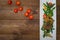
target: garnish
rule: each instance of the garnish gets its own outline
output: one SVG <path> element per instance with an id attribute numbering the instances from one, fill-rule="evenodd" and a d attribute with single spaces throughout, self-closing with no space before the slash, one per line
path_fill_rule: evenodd
<path id="1" fill-rule="evenodd" d="M 54 5 L 56 5 L 51 2 L 48 3 L 47 1 L 45 5 L 45 3 L 42 4 L 44 5 L 43 9 L 44 13 L 43 18 L 43 25 L 41 29 L 44 33 L 43 36 L 44 37 L 52 37 L 51 33 L 53 33 L 54 27 L 53 28 L 54 19 L 52 18 L 53 16 L 53 12 L 55 8 Z"/>

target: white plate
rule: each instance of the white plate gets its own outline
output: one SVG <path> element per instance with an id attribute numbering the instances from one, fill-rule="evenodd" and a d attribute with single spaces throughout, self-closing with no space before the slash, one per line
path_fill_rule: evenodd
<path id="1" fill-rule="evenodd" d="M 43 37 L 43 30 L 42 32 L 41 28 L 43 24 L 43 12 L 44 14 L 43 9 L 43 3 L 50 2 L 55 3 L 55 7 L 56 5 L 56 0 L 40 0 L 40 40 L 56 40 L 56 7 L 55 9 L 53 15 L 54 13 L 53 18 L 55 20 L 53 26 L 55 29 L 54 31 L 53 29 L 53 35 L 52 33 L 53 38 L 48 37 L 44 38 Z"/>

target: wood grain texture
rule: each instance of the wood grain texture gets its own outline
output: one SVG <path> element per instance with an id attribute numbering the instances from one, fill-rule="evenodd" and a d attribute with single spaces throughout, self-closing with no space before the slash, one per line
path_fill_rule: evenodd
<path id="1" fill-rule="evenodd" d="M 60 0 L 57 0 L 57 24 L 56 22 L 57 26 L 57 40 L 60 40 Z"/>
<path id="2" fill-rule="evenodd" d="M 7 2 L 9 0 L 0 0 L 0 40 L 39 40 L 39 0 L 18 0 L 21 1 L 21 5 L 19 6 L 23 6 L 23 10 L 24 9 L 21 13 L 20 11 L 17 13 L 16 14 L 13 12 L 14 8 L 18 8 L 18 5 L 17 7 L 15 3 L 16 1 L 17 0 L 12 0 L 13 2 L 13 4 L 12 5 L 8 5 Z M 34 18 L 34 20 L 27 20 L 29 19 L 25 17 L 24 14 L 28 8 L 31 8 L 33 10 L 31 14 L 33 14 Z M 35 11 L 38 10 L 38 12 Z"/>
<path id="3" fill-rule="evenodd" d="M 9 0 L 0 0 L 0 19 L 3 20 L 12 20 L 19 19 L 17 20 L 22 19 L 26 19 L 24 15 L 24 13 L 25 13 L 28 8 L 29 10 L 29 8 L 33 10 L 31 13 L 33 13 L 33 11 L 34 11 L 38 10 L 39 11 L 39 5 L 39 1 L 35 0 L 20 0 L 21 4 L 22 5 L 19 5 L 23 7 L 23 11 L 21 12 L 20 10 L 19 12 L 15 14 L 14 11 L 15 8 L 18 8 L 18 6 L 16 6 L 16 0 L 11 1 L 14 3 L 12 5 L 8 5 L 7 1 Z M 35 19 L 39 19 L 39 12 L 38 13 L 34 12 L 34 20 Z"/>

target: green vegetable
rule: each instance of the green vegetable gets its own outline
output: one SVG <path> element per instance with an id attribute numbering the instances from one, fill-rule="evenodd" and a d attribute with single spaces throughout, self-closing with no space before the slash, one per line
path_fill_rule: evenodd
<path id="1" fill-rule="evenodd" d="M 55 9 L 54 5 L 56 4 L 52 4 L 51 6 L 47 3 L 49 2 L 43 3 L 44 6 L 46 6 L 47 10 L 44 10 L 43 8 L 44 14 L 48 15 L 46 16 L 48 17 L 44 19 L 42 28 L 40 29 L 44 32 L 43 37 L 44 39 L 46 36 L 51 37 L 50 33 L 53 33 L 54 28 L 53 27 L 53 22 L 54 22 L 52 17 L 53 15 L 53 10 Z M 48 29 L 45 28 L 49 27 L 48 28 Z M 46 20 L 47 20 L 47 21 L 46 22 Z"/>

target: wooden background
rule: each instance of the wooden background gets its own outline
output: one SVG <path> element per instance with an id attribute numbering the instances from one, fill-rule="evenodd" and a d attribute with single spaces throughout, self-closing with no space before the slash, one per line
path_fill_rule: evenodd
<path id="1" fill-rule="evenodd" d="M 36 0 L 21 0 L 22 4 L 20 5 L 24 7 L 24 11 L 23 12 L 19 12 L 16 14 L 14 14 L 13 9 L 18 6 L 15 5 L 15 0 L 13 0 L 13 3 L 10 7 L 7 3 L 7 0 L 0 0 L 0 40 L 39 40 L 39 16 L 38 15 L 40 14 L 32 14 L 36 17 L 34 19 L 36 20 L 32 21 L 27 20 L 26 16 L 25 18 L 24 16 L 24 12 L 25 12 L 27 8 L 31 8 L 33 10 L 39 10 L 39 0 L 38 1 Z M 57 35 L 56 33 L 57 37 L 57 40 L 60 40 L 60 0 L 57 0 L 57 24 L 56 22 L 57 26 Z M 30 2 L 31 2 L 31 3 L 30 4 Z M 28 5 L 28 3 L 29 3 L 29 4 Z"/>
<path id="2" fill-rule="evenodd" d="M 0 40 L 39 40 L 39 0 L 19 0 L 21 3 L 20 7 L 21 6 L 23 6 L 23 11 L 21 13 L 19 10 L 19 12 L 15 14 L 14 12 L 14 8 L 18 8 L 18 6 L 16 6 L 15 2 L 16 4 L 16 0 L 12 0 L 13 4 L 12 5 L 8 5 L 7 1 L 9 0 L 0 0 Z M 24 14 L 28 8 L 31 8 L 33 10 L 32 13 L 34 17 L 34 20 L 27 20 L 29 19 L 25 17 Z"/>
<path id="3" fill-rule="evenodd" d="M 56 22 L 57 26 L 57 40 L 60 40 L 60 0 L 56 0 L 57 2 L 57 24 Z"/>

